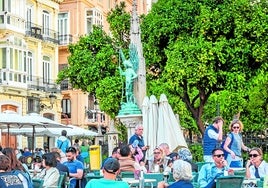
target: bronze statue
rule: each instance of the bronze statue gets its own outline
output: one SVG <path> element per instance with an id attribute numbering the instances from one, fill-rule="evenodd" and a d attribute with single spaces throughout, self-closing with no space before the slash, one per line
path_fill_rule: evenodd
<path id="1" fill-rule="evenodd" d="M 124 67 L 125 67 L 125 71 L 124 72 L 120 66 L 119 67 L 120 75 L 125 76 L 125 89 L 126 103 L 131 103 L 133 104 L 137 102 L 135 100 L 133 88 L 134 80 L 138 76 L 136 72 L 138 68 L 138 61 L 139 61 L 136 47 L 132 44 L 131 44 L 129 48 L 129 54 L 130 58 L 128 59 L 126 59 L 121 49 L 120 48 L 119 54 L 121 59 L 122 59 Z"/>

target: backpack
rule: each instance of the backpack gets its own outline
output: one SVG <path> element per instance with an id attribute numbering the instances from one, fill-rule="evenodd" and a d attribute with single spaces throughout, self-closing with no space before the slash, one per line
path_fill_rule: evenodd
<path id="1" fill-rule="evenodd" d="M 59 140 L 57 140 L 57 144 L 58 148 L 62 150 L 62 152 L 66 153 L 66 151 L 68 147 L 68 141 L 70 140 L 66 139 L 65 141 Z"/>
<path id="2" fill-rule="evenodd" d="M 228 156 L 229 153 L 224 149 L 224 146 L 226 139 L 223 141 L 222 140 L 221 147 L 223 149 L 224 155 L 224 159 L 226 160 Z M 231 133 L 231 141 L 229 145 L 229 149 L 230 148 L 233 142 L 233 134 L 231 131 L 230 135 Z"/>

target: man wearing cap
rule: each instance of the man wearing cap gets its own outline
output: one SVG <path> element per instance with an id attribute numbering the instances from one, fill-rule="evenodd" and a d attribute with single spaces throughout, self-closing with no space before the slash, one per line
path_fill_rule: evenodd
<path id="1" fill-rule="evenodd" d="M 104 188 L 102 187 L 109 188 L 115 188 L 113 187 L 120 188 L 129 188 L 129 184 L 123 181 L 116 181 L 116 177 L 119 173 L 120 165 L 117 159 L 113 158 L 108 158 L 105 162 L 102 169 L 104 178 L 98 179 L 93 179 L 91 180 L 87 183 L 85 188 Z"/>

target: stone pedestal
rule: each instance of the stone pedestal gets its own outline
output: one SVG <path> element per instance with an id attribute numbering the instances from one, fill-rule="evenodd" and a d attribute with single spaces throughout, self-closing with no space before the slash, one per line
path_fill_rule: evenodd
<path id="1" fill-rule="evenodd" d="M 110 123 L 109 127 L 109 131 L 110 132 L 106 133 L 108 142 L 108 156 L 111 156 L 112 154 L 113 149 L 118 146 L 118 133 L 115 128 L 114 125 L 114 120 L 111 120 Z"/>
<path id="2" fill-rule="evenodd" d="M 127 142 L 131 136 L 135 133 L 135 129 L 136 125 L 141 124 L 142 122 L 142 114 L 135 114 L 133 115 L 120 115 L 115 118 L 118 118 L 119 119 L 121 123 L 123 123 L 127 128 L 128 138 Z"/>

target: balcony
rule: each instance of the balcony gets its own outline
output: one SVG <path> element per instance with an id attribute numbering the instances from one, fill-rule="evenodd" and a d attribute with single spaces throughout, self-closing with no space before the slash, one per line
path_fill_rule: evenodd
<path id="1" fill-rule="evenodd" d="M 59 33 L 55 31 L 48 28 L 44 28 L 43 33 L 43 40 L 46 42 L 51 42 L 55 44 L 59 44 L 58 34 Z"/>
<path id="2" fill-rule="evenodd" d="M 60 85 L 60 89 L 61 91 L 68 90 L 72 90 L 72 85 L 67 81 L 69 80 L 63 80 Z"/>
<path id="3" fill-rule="evenodd" d="M 27 78 L 27 88 L 30 89 L 38 91 L 51 92 L 56 92 L 56 93 L 60 92 L 60 90 L 59 85 L 57 85 L 55 80 L 49 79 L 44 79 L 43 77 L 29 76 Z"/>
<path id="4" fill-rule="evenodd" d="M 26 36 L 30 36 L 35 38 L 43 40 L 41 39 L 43 39 L 42 34 L 42 26 L 35 24 L 31 22 L 27 22 L 26 25 Z"/>
<path id="5" fill-rule="evenodd" d="M 69 34 L 70 35 L 59 35 L 59 45 L 63 45 L 61 46 L 67 45 L 73 42 L 73 36 Z"/>
<path id="6" fill-rule="evenodd" d="M 42 26 L 35 24 L 31 22 L 27 22 L 25 26 L 26 26 L 25 30 L 27 31 L 25 32 L 26 36 L 28 36 L 36 38 L 42 40 L 46 42 L 51 42 L 55 44 L 59 44 L 58 34 L 59 33 L 55 31 L 48 28 L 43 28 Z"/>

